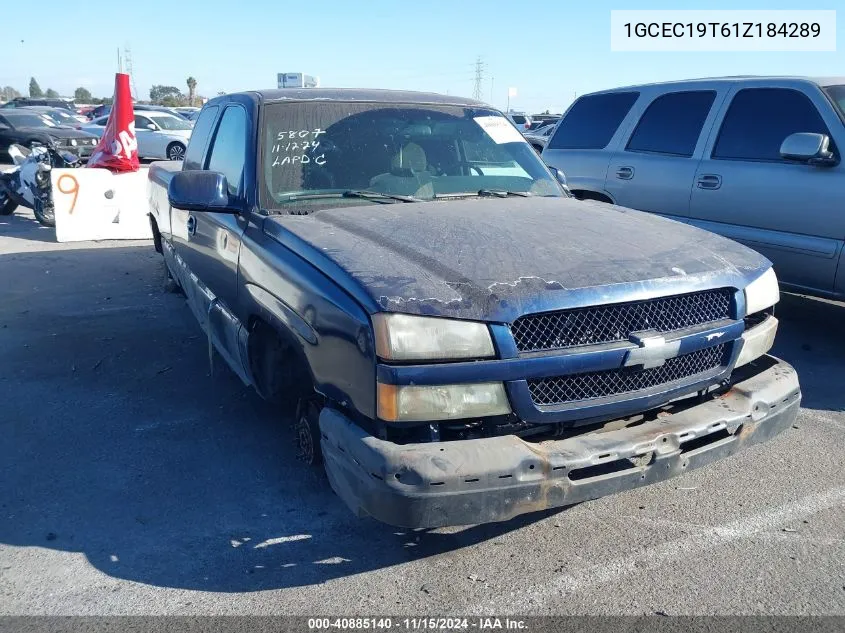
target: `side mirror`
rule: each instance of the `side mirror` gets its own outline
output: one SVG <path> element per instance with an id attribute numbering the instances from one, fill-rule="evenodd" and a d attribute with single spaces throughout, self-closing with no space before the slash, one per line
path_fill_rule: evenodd
<path id="1" fill-rule="evenodd" d="M 556 167 L 550 165 L 546 165 L 549 171 L 550 171 L 566 194 L 571 196 L 572 195 L 568 187 L 566 179 L 564 172 Z"/>
<path id="2" fill-rule="evenodd" d="M 156 125 L 152 123 L 150 123 L 146 125 L 145 128 L 152 131 L 156 131 L 158 129 Z"/>
<path id="3" fill-rule="evenodd" d="M 240 210 L 230 203 L 226 176 L 218 172 L 199 170 L 190 170 L 175 173 L 168 187 L 168 200 L 170 205 L 175 208 L 190 211 L 238 214 Z"/>
<path id="4" fill-rule="evenodd" d="M 817 166 L 832 166 L 838 162 L 834 154 L 829 148 L 830 140 L 827 135 L 816 133 L 793 133 L 784 140 L 780 148 L 780 154 L 784 159 L 801 162 Z"/>

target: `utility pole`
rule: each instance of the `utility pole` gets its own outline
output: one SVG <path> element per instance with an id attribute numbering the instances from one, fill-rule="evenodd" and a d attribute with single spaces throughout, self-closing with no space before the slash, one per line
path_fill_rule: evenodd
<path id="1" fill-rule="evenodd" d="M 494 82 L 495 78 L 491 77 L 490 101 L 491 104 L 493 104 L 494 96 Z"/>
<path id="2" fill-rule="evenodd" d="M 126 69 L 126 73 L 130 76 L 131 86 L 131 92 L 134 99 L 137 100 L 138 98 L 137 88 L 135 78 L 130 47 L 127 45 L 125 48 L 124 52 Z"/>
<path id="3" fill-rule="evenodd" d="M 482 88 L 484 64 L 480 56 L 476 59 L 475 70 L 475 74 L 474 85 L 473 98 L 480 101 L 482 97 Z"/>

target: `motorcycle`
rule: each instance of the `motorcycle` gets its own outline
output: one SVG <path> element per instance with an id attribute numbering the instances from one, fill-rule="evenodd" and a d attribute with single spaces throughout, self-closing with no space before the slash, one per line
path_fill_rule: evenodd
<path id="1" fill-rule="evenodd" d="M 8 150 L 15 166 L 11 171 L 0 173 L 0 215 L 11 215 L 18 206 L 32 209 L 37 221 L 45 226 L 55 227 L 54 205 L 52 198 L 52 189 L 51 174 L 52 168 L 75 168 L 81 166 L 81 160 L 75 155 L 52 146 L 37 144 L 30 149 L 13 143 Z"/>

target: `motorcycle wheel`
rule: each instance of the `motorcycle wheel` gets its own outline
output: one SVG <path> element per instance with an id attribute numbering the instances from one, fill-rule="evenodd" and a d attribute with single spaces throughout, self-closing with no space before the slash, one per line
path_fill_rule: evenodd
<path id="1" fill-rule="evenodd" d="M 7 216 L 12 214 L 18 206 L 6 193 L 0 191 L 0 216 Z"/>
<path id="2" fill-rule="evenodd" d="M 46 205 L 40 200 L 36 198 L 33 210 L 37 221 L 44 226 L 51 227 L 55 227 L 55 218 L 53 204 Z"/>

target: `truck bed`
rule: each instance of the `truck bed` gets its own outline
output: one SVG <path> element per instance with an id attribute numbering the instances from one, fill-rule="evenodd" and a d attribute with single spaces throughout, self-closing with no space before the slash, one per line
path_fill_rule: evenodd
<path id="1" fill-rule="evenodd" d="M 170 212 L 170 207 L 167 195 L 168 188 L 174 174 L 182 170 L 183 161 L 158 161 L 150 164 L 148 175 L 148 195 L 150 214 L 161 234 L 167 236 L 171 235 Z"/>

